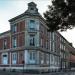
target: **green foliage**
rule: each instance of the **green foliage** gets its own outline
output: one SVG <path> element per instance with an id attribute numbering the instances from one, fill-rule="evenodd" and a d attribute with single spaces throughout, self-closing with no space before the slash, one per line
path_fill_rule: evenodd
<path id="1" fill-rule="evenodd" d="M 68 29 L 71 29 L 75 27 L 75 1 L 73 0 L 52 0 L 52 5 L 50 6 L 49 4 L 48 9 L 50 10 L 47 10 L 44 14 L 44 16 L 47 22 L 47 24 L 50 29 L 48 30 L 53 31 L 59 30 L 64 31 Z"/>

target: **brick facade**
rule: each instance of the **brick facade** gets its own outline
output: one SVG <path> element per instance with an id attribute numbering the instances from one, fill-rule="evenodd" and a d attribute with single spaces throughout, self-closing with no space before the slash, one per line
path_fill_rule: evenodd
<path id="1" fill-rule="evenodd" d="M 49 33 L 48 28 L 46 24 L 46 21 L 40 16 L 36 7 L 36 4 L 32 2 L 28 4 L 28 10 L 24 13 L 10 20 L 9 19 L 10 25 L 10 29 L 11 27 L 10 31 L 5 32 L 0 35 L 0 66 L 1 68 L 5 66 L 9 68 L 9 69 L 11 68 L 18 69 L 22 69 L 23 65 L 22 67 L 23 63 L 22 63 L 24 60 L 24 64 L 27 69 L 32 69 L 32 67 L 34 67 L 33 69 L 40 69 L 40 68 L 44 70 L 51 71 L 59 70 L 65 68 L 63 69 L 68 68 L 69 68 L 70 61 L 73 60 L 71 61 L 75 62 L 75 56 L 71 54 L 73 50 L 74 51 L 75 50 L 73 46 L 70 45 L 70 44 L 58 31 L 54 32 L 50 32 Z M 5 39 L 5 43 L 6 49 L 4 49 L 4 41 Z M 35 9 L 36 10 L 31 10 L 31 8 Z"/>

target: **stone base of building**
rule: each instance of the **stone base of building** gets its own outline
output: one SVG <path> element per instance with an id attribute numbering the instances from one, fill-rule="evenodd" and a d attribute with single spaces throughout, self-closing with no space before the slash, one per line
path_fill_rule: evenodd
<path id="1" fill-rule="evenodd" d="M 29 66 L 18 65 L 20 66 L 16 65 L 1 65 L 0 68 L 0 70 L 4 70 L 15 71 L 22 71 L 28 73 L 39 73 L 48 72 L 52 72 L 59 71 L 59 68 L 55 68 L 45 67 L 41 67 L 37 66 L 39 67 L 35 66 L 34 67 L 32 66 L 33 67 Z"/>

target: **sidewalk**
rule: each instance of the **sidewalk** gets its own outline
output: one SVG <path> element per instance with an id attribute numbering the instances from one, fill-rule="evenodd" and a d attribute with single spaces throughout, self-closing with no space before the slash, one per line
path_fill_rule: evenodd
<path id="1" fill-rule="evenodd" d="M 57 72 L 45 73 L 33 74 L 20 72 L 12 72 L 4 71 L 0 71 L 0 75 L 75 75 L 75 71 L 73 72 Z"/>

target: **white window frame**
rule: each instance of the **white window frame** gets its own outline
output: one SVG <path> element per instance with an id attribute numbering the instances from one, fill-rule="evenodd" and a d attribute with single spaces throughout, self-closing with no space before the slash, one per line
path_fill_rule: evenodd
<path id="1" fill-rule="evenodd" d="M 52 32 L 52 37 L 53 41 L 55 38 L 55 34 L 56 33 Z"/>
<path id="2" fill-rule="evenodd" d="M 53 65 L 54 63 L 54 58 L 53 54 L 50 54 L 50 65 Z"/>
<path id="3" fill-rule="evenodd" d="M 2 53 L 2 60 L 2 64 L 7 65 L 8 63 L 8 53 Z M 7 57 L 7 59 L 4 63 L 4 57 L 3 56 L 6 55 Z"/>
<path id="4" fill-rule="evenodd" d="M 52 44 L 51 39 L 50 41 L 50 52 L 52 48 L 52 46 L 51 48 Z"/>
<path id="5" fill-rule="evenodd" d="M 36 62 L 36 52 L 34 51 L 30 51 L 29 54 L 29 63 L 31 64 L 35 64 Z"/>
<path id="6" fill-rule="evenodd" d="M 49 54 L 46 54 L 46 62 L 48 66 L 49 64 Z"/>
<path id="7" fill-rule="evenodd" d="M 30 47 L 31 46 L 35 46 L 35 35 L 30 35 L 29 42 Z"/>
<path id="8" fill-rule="evenodd" d="M 15 24 L 11 26 L 12 28 L 11 27 L 12 32 L 15 32 L 13 33 L 17 32 L 17 24 Z"/>
<path id="9" fill-rule="evenodd" d="M 15 52 L 13 53 L 12 54 L 12 64 L 17 64 L 17 53 Z"/>
<path id="10" fill-rule="evenodd" d="M 43 46 L 43 39 L 42 37 L 40 42 L 42 43 L 40 43 L 42 48 Z"/>
<path id="11" fill-rule="evenodd" d="M 42 65 L 43 63 L 44 65 L 44 54 L 45 53 L 41 52 L 41 61 L 40 59 Z"/>
<path id="12" fill-rule="evenodd" d="M 18 38 L 14 37 L 12 39 L 12 47 L 15 47 L 13 48 L 17 47 L 17 39 Z"/>
<path id="13" fill-rule="evenodd" d="M 35 31 L 35 20 L 30 20 L 29 23 L 29 30 L 33 31 L 34 29 Z M 33 21 L 33 23 L 30 22 Z"/>
<path id="14" fill-rule="evenodd" d="M 53 53 L 55 50 L 55 42 L 53 42 L 52 45 Z"/>
<path id="15" fill-rule="evenodd" d="M 62 44 L 60 42 L 60 49 L 62 49 Z"/>
<path id="16" fill-rule="evenodd" d="M 66 48 L 64 44 L 64 52 Z"/>
<path id="17" fill-rule="evenodd" d="M 3 44 L 4 49 L 8 48 L 7 47 L 7 39 L 4 39 Z"/>

